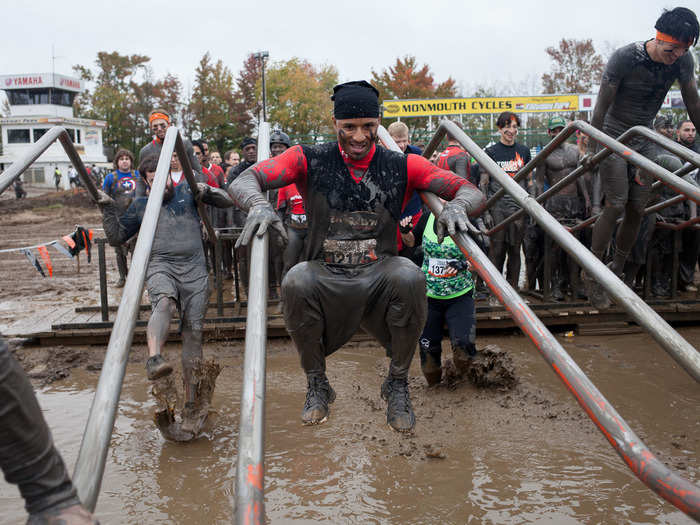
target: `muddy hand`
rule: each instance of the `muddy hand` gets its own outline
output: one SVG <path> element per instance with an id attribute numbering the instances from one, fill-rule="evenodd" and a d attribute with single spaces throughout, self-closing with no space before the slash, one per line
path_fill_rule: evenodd
<path id="1" fill-rule="evenodd" d="M 454 235 L 459 231 L 472 231 L 479 232 L 468 220 L 463 208 L 460 206 L 450 202 L 446 202 L 437 220 L 437 226 L 436 231 L 438 244 L 441 244 L 444 239 L 446 230 L 449 235 Z"/>
<path id="2" fill-rule="evenodd" d="M 199 182 L 196 185 L 197 193 L 196 191 L 195 200 L 198 202 L 200 202 L 204 196 L 205 195 L 206 195 L 209 189 L 209 185 L 205 183 Z"/>
<path id="3" fill-rule="evenodd" d="M 101 208 L 105 206 L 111 205 L 114 204 L 114 200 L 102 190 L 97 190 L 98 197 L 97 202 L 98 206 Z"/>
<path id="4" fill-rule="evenodd" d="M 269 203 L 266 203 L 253 206 L 250 210 L 241 235 L 237 241 L 235 247 L 247 246 L 251 240 L 253 235 L 263 236 L 267 231 L 268 227 L 271 227 L 274 233 L 278 234 L 283 243 L 286 244 L 288 239 L 284 226 L 272 207 Z"/>

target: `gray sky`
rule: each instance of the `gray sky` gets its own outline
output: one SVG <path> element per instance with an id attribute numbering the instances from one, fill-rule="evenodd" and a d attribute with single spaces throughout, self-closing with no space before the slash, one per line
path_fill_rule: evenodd
<path id="1" fill-rule="evenodd" d="M 195 65 L 207 50 L 215 60 L 220 58 L 236 74 L 248 52 L 268 49 L 271 60 L 283 60 L 296 56 L 317 64 L 328 63 L 337 66 L 341 80 L 368 79 L 372 69 L 378 71 L 393 64 L 397 56 L 415 55 L 420 64 L 428 63 L 439 83 L 451 75 L 468 94 L 475 85 L 508 82 L 523 89 L 522 95 L 535 94 L 542 73 L 549 71 L 549 59 L 543 50 L 563 38 L 592 38 L 598 51 L 654 36 L 653 24 L 663 9 L 679 5 L 642 0 L 533 1 L 507 2 L 495 0 L 457 2 L 448 0 L 385 2 L 361 0 L 339 2 L 276 0 L 258 2 L 154 0 L 117 2 L 72 0 L 5 0 L 1 2 L 3 52 L 0 56 L 0 74 L 9 74 L 51 71 L 51 45 L 55 45 L 57 73 L 71 74 L 72 64 L 92 65 L 98 51 L 117 51 L 122 54 L 144 54 L 151 57 L 151 65 L 157 77 L 169 72 L 178 75 L 186 91 L 193 81 Z"/>

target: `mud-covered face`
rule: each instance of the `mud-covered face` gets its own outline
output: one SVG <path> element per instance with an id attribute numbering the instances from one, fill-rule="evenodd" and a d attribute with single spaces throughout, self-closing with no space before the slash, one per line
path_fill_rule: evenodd
<path id="1" fill-rule="evenodd" d="M 286 145 L 281 143 L 274 143 L 270 145 L 270 152 L 272 157 L 274 157 L 282 153 L 288 149 Z"/>
<path id="2" fill-rule="evenodd" d="M 126 155 L 122 155 L 117 161 L 118 170 L 124 173 L 129 172 L 131 169 L 131 165 L 132 165 L 130 157 Z"/>
<path id="3" fill-rule="evenodd" d="M 655 52 L 651 58 L 657 62 L 661 62 L 666 65 L 672 65 L 688 51 L 689 46 L 667 42 L 656 39 L 655 42 Z"/>
<path id="4" fill-rule="evenodd" d="M 174 188 L 171 177 L 167 176 L 166 185 L 164 192 L 163 199 L 163 204 L 171 200 L 174 194 Z M 146 172 L 145 178 L 146 180 L 146 194 L 149 194 L 155 177 L 156 172 L 155 171 L 151 172 Z"/>
<path id="5" fill-rule="evenodd" d="M 501 142 L 506 145 L 510 145 L 514 144 L 518 131 L 518 125 L 514 118 L 510 122 L 498 130 L 501 137 Z"/>
<path id="6" fill-rule="evenodd" d="M 257 161 L 257 145 L 253 144 L 247 144 L 243 149 L 243 156 L 246 161 L 250 163 L 253 163 Z"/>
<path id="7" fill-rule="evenodd" d="M 158 139 L 163 140 L 165 136 L 167 130 L 168 124 L 166 120 L 162 119 L 154 119 L 150 124 L 150 128 L 152 132 Z"/>
<path id="8" fill-rule="evenodd" d="M 353 160 L 359 160 L 365 157 L 369 152 L 376 140 L 379 123 L 379 118 L 365 118 L 343 119 L 337 120 L 333 119 L 339 143 L 343 151 Z"/>

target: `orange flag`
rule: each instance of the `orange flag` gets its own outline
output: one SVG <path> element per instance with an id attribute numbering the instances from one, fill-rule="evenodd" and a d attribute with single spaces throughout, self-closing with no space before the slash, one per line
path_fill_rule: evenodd
<path id="1" fill-rule="evenodd" d="M 47 246 L 41 246 L 37 248 L 40 254 L 47 267 L 49 275 L 49 277 L 52 277 L 53 271 L 50 256 L 46 247 Z"/>

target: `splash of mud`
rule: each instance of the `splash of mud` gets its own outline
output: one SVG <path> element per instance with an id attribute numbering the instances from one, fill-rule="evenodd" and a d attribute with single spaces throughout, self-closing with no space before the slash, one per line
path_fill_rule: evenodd
<path id="1" fill-rule="evenodd" d="M 474 385 L 480 388 L 486 388 L 502 390 L 510 390 L 517 384 L 518 380 L 514 368 L 512 357 L 506 352 L 494 345 L 490 345 L 477 352 L 474 358 L 469 361 L 469 365 L 464 374 Z"/>
<path id="2" fill-rule="evenodd" d="M 221 370 L 221 366 L 214 359 L 202 363 L 195 375 L 195 379 L 198 383 L 194 408 L 185 410 L 183 396 L 176 386 L 175 374 L 170 374 L 153 382 L 151 392 L 155 399 L 157 407 L 154 416 L 154 421 L 164 438 L 168 440 L 182 442 L 190 441 L 197 438 L 204 429 L 206 424 L 210 423 L 214 412 L 209 409 L 216 384 L 216 380 Z M 183 386 L 184 392 L 184 379 L 181 379 Z"/>

